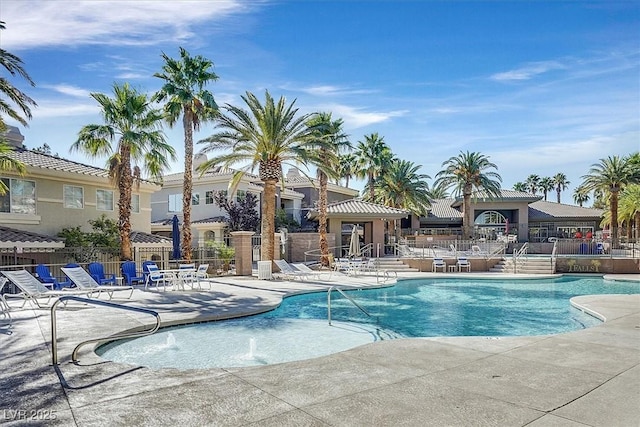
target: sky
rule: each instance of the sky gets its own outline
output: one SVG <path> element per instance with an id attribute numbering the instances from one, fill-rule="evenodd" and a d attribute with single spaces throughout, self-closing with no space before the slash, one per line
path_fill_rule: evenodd
<path id="1" fill-rule="evenodd" d="M 0 47 L 20 57 L 36 85 L 32 88 L 14 76 L 9 80 L 38 103 L 28 127 L 19 126 L 28 149 L 48 144 L 54 154 L 104 168 L 106 158 L 92 159 L 68 151 L 83 125 L 103 123 L 97 103 L 89 94 L 96 92 L 112 95 L 113 84 L 126 82 L 150 95 L 160 88 L 161 80 L 152 76 L 163 67 L 162 53 L 178 59 L 179 46 L 213 61 L 219 80 L 208 86 L 219 105 L 243 106 L 240 96 L 249 91 L 264 100 L 265 89 L 276 98 L 283 96 L 304 114 L 322 111 L 342 120 L 352 145 L 377 131 L 398 158 L 423 166 L 418 172 L 434 177 L 447 159 L 466 151 L 482 153 L 497 165 L 504 189 L 534 173 L 542 177 L 564 173 L 571 182 L 561 201 L 573 204 L 573 191 L 593 164 L 611 155 L 627 155 L 640 149 L 640 2 L 635 0 L 477 1 L 361 0 L 323 1 L 303 0 L 129 1 L 1 0 L 0 19 L 7 26 L 0 34 Z M 170 172 L 183 171 L 183 133 L 180 121 L 177 127 L 166 129 L 167 138 L 179 155 Z M 214 133 L 213 124 L 205 123 L 193 138 L 197 141 Z M 349 185 L 362 190 L 363 182 L 355 181 Z"/>

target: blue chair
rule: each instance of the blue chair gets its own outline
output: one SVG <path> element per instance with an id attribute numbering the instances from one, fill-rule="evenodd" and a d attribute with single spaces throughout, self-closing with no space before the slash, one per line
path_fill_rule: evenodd
<path id="1" fill-rule="evenodd" d="M 144 275 L 138 276 L 137 270 L 135 262 L 131 261 L 126 261 L 121 264 L 121 270 L 126 284 L 130 286 L 134 284 L 144 283 L 145 278 Z"/>
<path id="2" fill-rule="evenodd" d="M 116 286 L 116 278 L 115 274 L 105 275 L 104 267 L 101 263 L 97 262 L 91 262 L 87 267 L 90 274 L 95 281 L 100 285 L 109 285 Z"/>
<path id="3" fill-rule="evenodd" d="M 38 264 L 35 268 L 36 273 L 40 282 L 46 285 L 44 286 L 50 287 L 56 290 L 62 289 L 64 287 L 70 287 L 71 285 L 70 280 L 61 280 L 51 275 L 49 268 L 43 264 Z"/>
<path id="4" fill-rule="evenodd" d="M 145 279 L 145 283 L 147 282 L 149 274 L 149 271 L 148 266 L 156 266 L 157 268 L 157 265 L 155 261 L 144 261 L 142 265 L 142 269 L 143 275 Z"/>

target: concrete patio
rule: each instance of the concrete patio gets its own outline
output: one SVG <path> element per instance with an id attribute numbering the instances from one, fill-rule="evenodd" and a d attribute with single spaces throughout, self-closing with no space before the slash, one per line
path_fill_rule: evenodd
<path id="1" fill-rule="evenodd" d="M 494 338 L 480 337 L 451 337 L 381 341 L 336 354 L 314 359 L 260 367 L 196 370 L 150 369 L 103 361 L 90 350 L 81 351 L 79 364 L 70 363 L 71 350 L 81 341 L 149 324 L 152 319 L 146 315 L 71 303 L 57 312 L 60 366 L 52 367 L 50 339 L 50 311 L 26 305 L 25 309 L 12 311 L 13 326 L 0 325 L 0 424 L 19 425 L 111 426 L 115 425 L 254 426 L 426 426 L 638 426 L 640 422 L 640 295 L 577 296 L 574 302 L 607 318 L 605 323 L 593 328 L 552 336 Z M 259 281 L 254 278 L 216 278 L 211 291 L 165 292 L 135 290 L 131 301 L 114 296 L 114 302 L 158 310 L 165 325 L 236 316 L 263 311 L 277 305 L 285 294 L 326 289 L 337 282 L 336 276 L 326 282 Z M 375 278 L 341 278 L 339 282 L 356 286 L 376 286 Z M 435 275 L 403 273 L 401 277 L 422 277 Z M 625 275 L 626 280 L 640 280 L 640 275 Z"/>

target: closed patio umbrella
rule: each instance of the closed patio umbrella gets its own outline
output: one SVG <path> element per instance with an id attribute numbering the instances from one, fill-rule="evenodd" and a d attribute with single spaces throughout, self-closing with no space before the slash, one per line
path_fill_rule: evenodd
<path id="1" fill-rule="evenodd" d="M 359 239 L 357 227 L 358 226 L 354 225 L 351 234 L 349 249 L 348 254 L 349 257 L 357 257 L 361 256 Z"/>
<path id="2" fill-rule="evenodd" d="M 173 244 L 172 259 L 177 260 L 181 258 L 180 241 L 180 237 L 179 222 L 178 218 L 175 214 L 172 220 L 172 236 Z"/>

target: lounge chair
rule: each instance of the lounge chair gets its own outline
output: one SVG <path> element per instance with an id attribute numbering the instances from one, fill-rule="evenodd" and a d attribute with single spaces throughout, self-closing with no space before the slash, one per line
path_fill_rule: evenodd
<path id="1" fill-rule="evenodd" d="M 432 267 L 432 272 L 437 272 L 437 268 L 441 268 L 442 272 L 446 272 L 447 265 L 443 258 L 433 258 Z"/>
<path id="2" fill-rule="evenodd" d="M 106 275 L 104 271 L 104 265 L 98 262 L 93 262 L 88 264 L 87 268 L 92 278 L 100 285 L 116 285 L 116 278 L 115 274 Z M 64 266 L 67 268 L 73 268 L 70 266 Z"/>
<path id="3" fill-rule="evenodd" d="M 138 275 L 137 270 L 136 263 L 132 261 L 126 261 L 121 264 L 121 269 L 124 279 L 125 283 L 130 286 L 137 284 L 144 283 L 145 278 L 144 275 Z"/>
<path id="4" fill-rule="evenodd" d="M 281 260 L 275 260 L 273 261 L 280 270 L 280 273 L 285 279 L 292 280 L 298 279 L 303 280 L 309 277 L 309 273 L 303 272 L 297 269 L 292 266 L 285 260 L 279 259 Z"/>
<path id="5" fill-rule="evenodd" d="M 67 280 L 60 280 L 52 275 L 49 269 L 46 265 L 42 264 L 38 264 L 35 268 L 38 280 L 42 283 L 44 283 L 46 287 L 51 287 L 52 290 L 59 290 L 65 287 L 69 287 L 71 284 L 71 282 Z"/>
<path id="6" fill-rule="evenodd" d="M 314 270 L 308 267 L 306 264 L 302 263 L 292 263 L 291 266 L 303 273 L 305 273 L 310 277 L 312 276 L 316 278 L 316 280 L 320 280 L 320 276 L 321 272 L 319 271 Z"/>
<path id="7" fill-rule="evenodd" d="M 127 298 L 131 298 L 133 291 L 133 287 L 131 286 L 103 285 L 98 283 L 87 271 L 80 267 L 74 267 L 70 268 L 64 267 L 60 269 L 76 286 L 79 289 L 87 292 L 90 297 L 97 292 L 97 298 L 99 298 L 101 293 L 105 292 L 111 300 L 115 291 L 130 290 L 131 292 Z"/>
<path id="8" fill-rule="evenodd" d="M 144 261 L 142 264 L 142 272 L 145 279 L 145 283 L 146 283 L 148 274 L 149 274 L 147 267 L 149 265 L 157 265 L 155 261 L 151 261 L 147 260 L 149 261 Z"/>
<path id="9" fill-rule="evenodd" d="M 196 277 L 198 280 L 201 279 L 208 279 L 209 277 L 208 271 L 209 267 L 209 264 L 200 264 L 197 269 L 196 272 Z"/>
<path id="10" fill-rule="evenodd" d="M 478 245 L 472 245 L 471 249 L 471 253 L 468 255 L 475 256 L 483 256 L 487 255 L 487 252 L 482 250 Z"/>
<path id="11" fill-rule="evenodd" d="M 52 298 L 67 295 L 83 295 L 87 296 L 87 291 L 68 288 L 64 288 L 61 290 L 50 290 L 40 281 L 26 270 L 18 270 L 16 271 L 2 271 L 2 274 L 14 284 L 20 291 L 20 295 L 23 299 L 23 303 L 21 307 L 24 307 L 27 301 L 34 301 L 38 307 L 42 307 L 37 299 L 41 298 L 47 298 L 47 306 Z"/>
<path id="12" fill-rule="evenodd" d="M 0 293 L 0 320 L 7 322 L 10 324 L 12 323 L 12 319 L 10 313 L 10 308 L 7 302 L 2 294 Z M 7 281 L 7 279 L 3 277 L 0 277 L 0 292 Z"/>
<path id="13" fill-rule="evenodd" d="M 458 271 L 462 271 L 463 268 L 466 268 L 468 272 L 471 272 L 471 265 L 469 261 L 466 257 L 458 257 L 457 261 Z"/>

